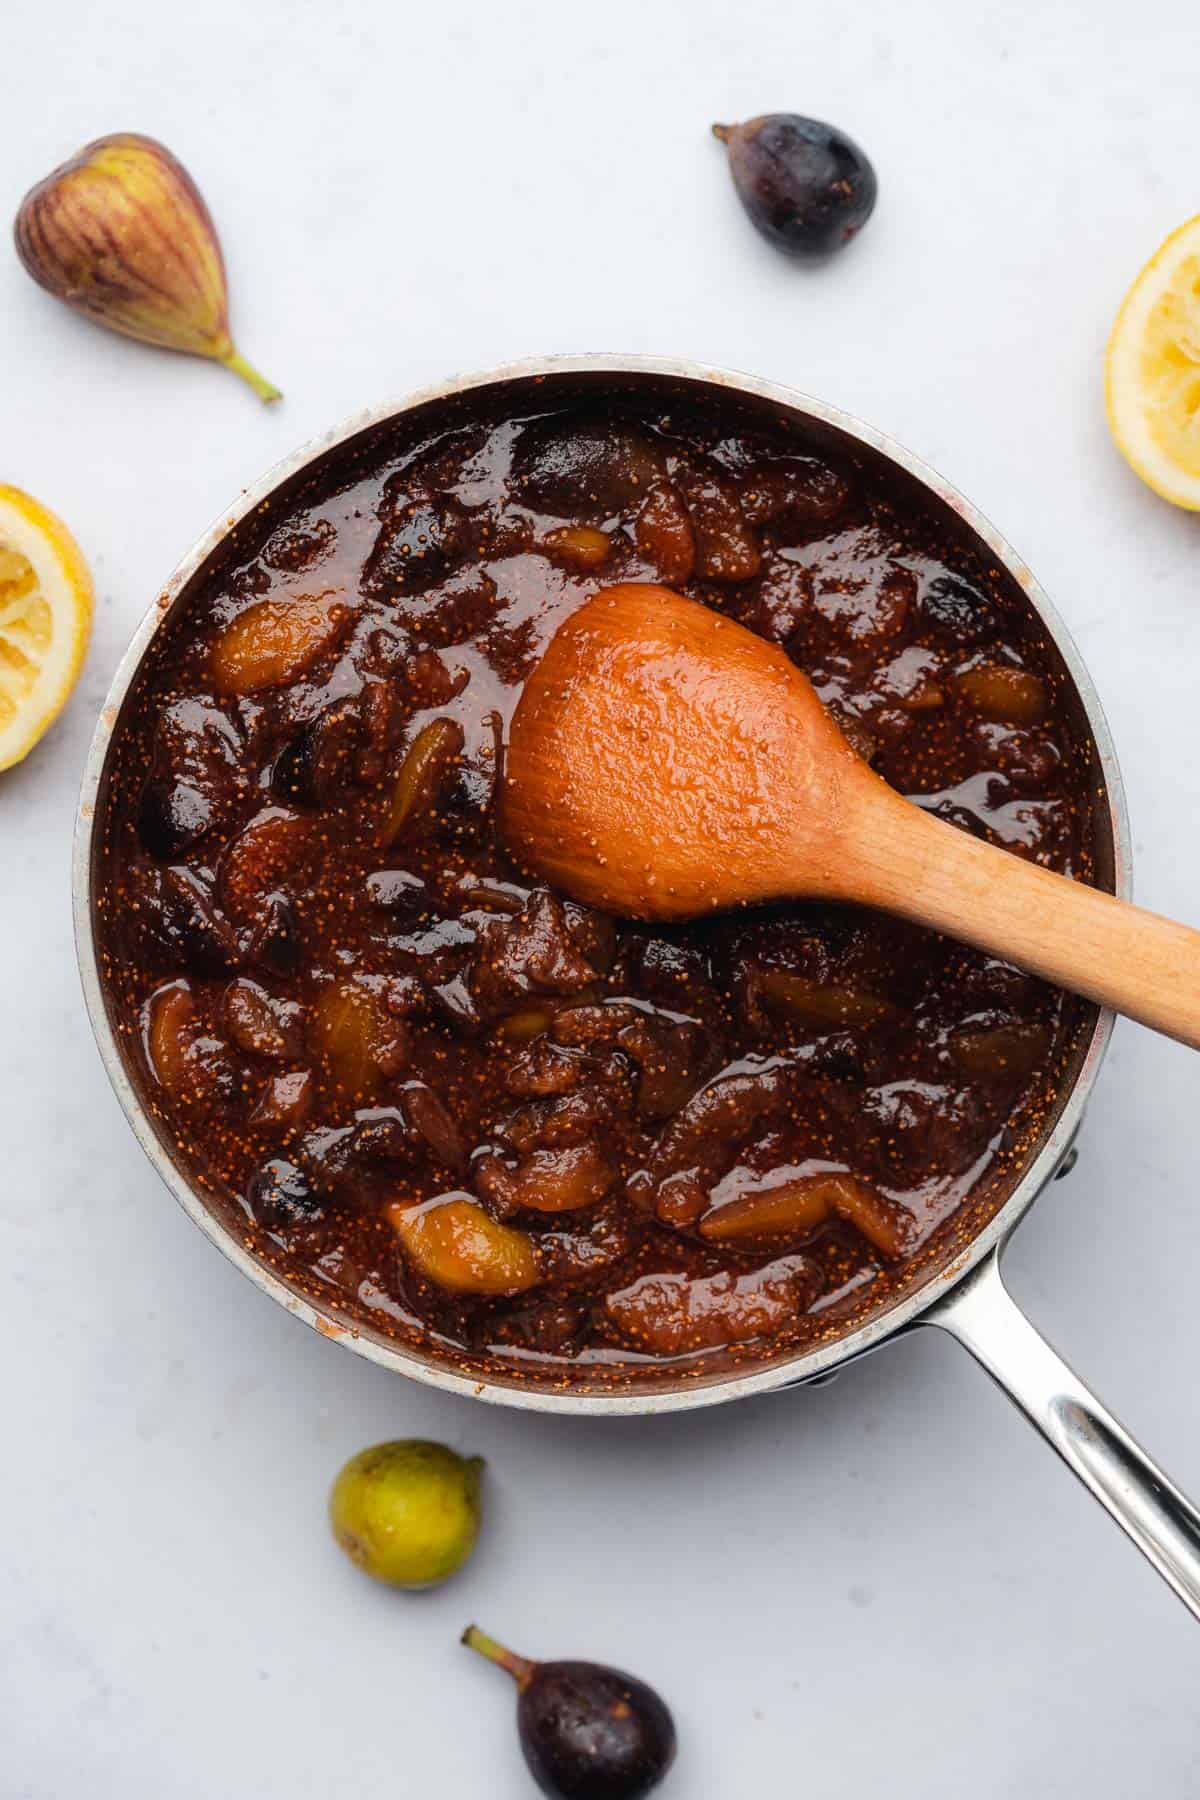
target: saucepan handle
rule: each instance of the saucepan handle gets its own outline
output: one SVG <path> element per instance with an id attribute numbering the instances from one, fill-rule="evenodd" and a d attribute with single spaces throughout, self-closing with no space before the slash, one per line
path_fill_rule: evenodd
<path id="1" fill-rule="evenodd" d="M 1200 1619 L 1200 1513 L 1149 1458 L 1034 1327 L 1009 1294 L 1001 1278 L 997 1250 L 923 1316 L 922 1322 L 940 1327 L 959 1340 L 1034 1425 L 1150 1561 L 1192 1613 Z"/>

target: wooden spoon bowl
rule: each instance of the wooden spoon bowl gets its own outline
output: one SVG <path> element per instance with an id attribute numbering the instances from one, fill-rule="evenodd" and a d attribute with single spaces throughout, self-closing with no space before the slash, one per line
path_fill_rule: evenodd
<path id="1" fill-rule="evenodd" d="M 668 919 L 791 896 L 835 898 L 875 906 L 953 935 L 1189 1043 L 1200 1044 L 1200 934 L 986 844 L 921 810 L 894 791 L 856 755 L 826 712 L 807 679 L 781 650 L 719 614 L 658 585 L 628 584 L 605 589 L 564 623 L 528 682 L 513 719 L 502 800 L 505 834 L 516 855 L 568 893 L 599 908 L 634 917 Z"/>

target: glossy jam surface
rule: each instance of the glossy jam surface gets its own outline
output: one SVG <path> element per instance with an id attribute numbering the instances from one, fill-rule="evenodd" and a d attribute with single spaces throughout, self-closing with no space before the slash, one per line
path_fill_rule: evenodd
<path id="1" fill-rule="evenodd" d="M 893 920 L 843 907 L 794 904 L 664 927 L 626 924 L 562 899 L 508 859 L 495 822 L 508 723 L 527 675 L 563 617 L 611 582 L 659 582 L 719 609 L 787 650 L 875 769 L 924 807 L 1023 856 L 1086 877 L 1093 871 L 1087 754 L 1069 726 L 1061 673 L 1017 588 L 908 497 L 883 488 L 852 459 L 833 461 L 789 424 L 748 420 L 733 403 L 648 397 L 412 424 L 328 459 L 312 487 L 246 528 L 228 563 L 158 637 L 117 737 L 98 884 L 102 964 L 113 1016 L 140 1087 L 183 1161 L 260 1257 L 349 1318 L 464 1360 L 600 1380 L 652 1363 L 700 1368 L 813 1340 L 894 1288 L 958 1209 L 990 1205 L 1029 1157 L 1087 1013 L 1014 968 Z"/>

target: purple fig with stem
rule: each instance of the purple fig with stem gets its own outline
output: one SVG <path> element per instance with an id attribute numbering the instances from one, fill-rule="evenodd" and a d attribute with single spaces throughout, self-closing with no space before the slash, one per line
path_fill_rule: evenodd
<path id="1" fill-rule="evenodd" d="M 203 197 L 185 168 L 162 144 L 146 136 L 124 132 L 93 141 L 31 189 L 22 202 L 13 228 L 18 256 L 33 280 L 68 306 L 107 328 L 151 344 L 212 359 L 240 376 L 264 402 L 281 395 L 237 350 L 230 333 L 226 277 L 220 242 Z"/>
<path id="2" fill-rule="evenodd" d="M 611 1667 L 578 1660 L 536 1662 L 514 1653 L 472 1625 L 463 1634 L 462 1642 L 512 1675 L 518 1687 L 517 1718 L 519 1740 L 528 1766 L 541 1791 L 553 1800 L 639 1800 L 657 1786 L 671 1766 L 677 1746 L 673 1716 L 659 1695 L 643 1681 Z"/>

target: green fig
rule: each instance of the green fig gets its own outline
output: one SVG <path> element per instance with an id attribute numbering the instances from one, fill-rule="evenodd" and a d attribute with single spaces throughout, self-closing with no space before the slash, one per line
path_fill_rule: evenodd
<path id="1" fill-rule="evenodd" d="M 334 1482 L 329 1501 L 330 1522 L 337 1542 L 356 1565 L 376 1580 L 398 1588 L 419 1589 L 438 1585 L 457 1571 L 469 1558 L 477 1541 L 481 1520 L 480 1487 L 484 1465 L 481 1458 L 462 1458 L 443 1444 L 422 1440 L 396 1440 L 365 1449 L 347 1462 Z"/>

